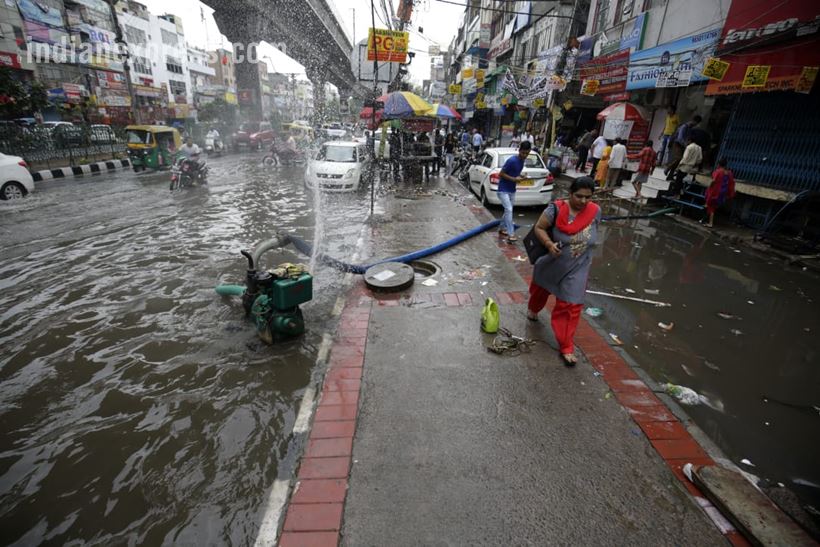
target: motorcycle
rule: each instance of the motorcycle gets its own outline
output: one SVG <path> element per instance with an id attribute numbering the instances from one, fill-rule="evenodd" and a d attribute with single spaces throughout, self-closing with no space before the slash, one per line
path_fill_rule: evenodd
<path id="1" fill-rule="evenodd" d="M 209 168 L 203 163 L 192 157 L 193 158 L 179 158 L 171 170 L 171 175 L 170 190 L 172 191 L 197 185 L 203 185 L 207 184 L 207 175 Z"/>
<path id="2" fill-rule="evenodd" d="M 469 174 L 470 167 L 476 164 L 478 160 L 478 154 L 471 150 L 463 150 L 453 163 L 452 171 L 448 175 L 456 177 L 462 182 L 467 182 Z"/>
<path id="3" fill-rule="evenodd" d="M 281 165 L 288 166 L 303 162 L 304 160 L 304 154 L 300 150 L 291 148 L 285 145 L 279 145 L 275 143 L 270 146 L 269 152 L 263 159 L 263 163 L 267 166 Z"/>
<path id="4" fill-rule="evenodd" d="M 209 155 L 214 154 L 218 155 L 223 153 L 225 149 L 224 144 L 220 138 L 206 137 L 205 142 L 205 152 Z"/>

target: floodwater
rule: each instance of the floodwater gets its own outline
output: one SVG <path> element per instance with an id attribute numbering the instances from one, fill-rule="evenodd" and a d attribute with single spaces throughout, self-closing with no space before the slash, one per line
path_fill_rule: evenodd
<path id="1" fill-rule="evenodd" d="M 5 544 L 69 543 L 114 544 L 246 544 L 254 542 L 271 485 L 278 476 L 289 477 L 295 463 L 292 429 L 302 395 L 314 379 L 316 356 L 323 334 L 334 328 L 331 310 L 343 287 L 341 273 L 323 267 L 314 272 L 314 300 L 303 307 L 308 329 L 306 336 L 271 348 L 259 341 L 238 300 L 218 297 L 212 288 L 219 283 L 243 284 L 246 260 L 238 253 L 282 229 L 313 241 L 315 221 L 313 196 L 303 188 L 302 168 L 263 168 L 259 156 L 246 155 L 212 161 L 209 187 L 170 193 L 167 174 L 136 175 L 128 171 L 92 178 L 43 184 L 34 196 L 16 203 L 0 203 L 0 288 L 0 541 Z M 351 257 L 370 203 L 362 194 L 322 197 L 320 250 L 342 259 Z M 268 265 L 309 260 L 290 251 L 265 254 Z"/>
<path id="2" fill-rule="evenodd" d="M 591 274 L 590 290 L 670 303 L 672 307 L 661 307 L 589 294 L 586 305 L 603 309 L 603 315 L 594 321 L 621 340 L 627 353 L 658 382 L 684 386 L 697 391 L 701 403 L 684 409 L 738 467 L 774 485 L 780 482 L 797 494 L 816 520 L 820 515 L 820 364 L 820 283 L 817 275 L 700 232 L 669 219 L 607 221 Z M 537 209 L 516 209 L 516 222 L 529 228 L 541 212 Z M 605 203 L 605 214 L 622 215 L 630 211 L 609 209 Z M 667 331 L 657 324 L 674 325 Z"/>

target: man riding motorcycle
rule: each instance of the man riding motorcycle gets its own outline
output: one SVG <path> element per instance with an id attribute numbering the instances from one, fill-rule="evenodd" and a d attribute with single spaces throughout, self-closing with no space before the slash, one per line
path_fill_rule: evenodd
<path id="1" fill-rule="evenodd" d="M 202 151 L 193 141 L 192 137 L 188 136 L 186 140 L 185 144 L 179 148 L 180 156 L 176 163 L 174 171 L 172 175 L 172 190 L 177 181 L 184 183 L 187 176 L 194 183 L 198 182 L 206 183 L 207 169 L 203 163 L 200 163 L 199 159 Z"/>

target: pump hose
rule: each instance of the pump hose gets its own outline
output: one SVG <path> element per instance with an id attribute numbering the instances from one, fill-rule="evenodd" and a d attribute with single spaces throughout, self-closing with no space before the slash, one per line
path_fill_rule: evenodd
<path id="1" fill-rule="evenodd" d="M 656 211 L 646 214 L 635 215 L 615 216 L 603 217 L 602 220 L 605 221 L 621 220 L 636 219 L 641 219 L 652 218 L 670 213 L 678 211 L 676 207 L 670 207 Z"/>
<path id="2" fill-rule="evenodd" d="M 392 258 L 379 261 L 369 265 L 356 265 L 347 263 L 322 253 L 317 254 L 317 261 L 345 272 L 357 274 L 363 274 L 374 265 L 386 262 L 397 262 L 406 263 L 435 254 L 500 225 L 501 220 L 494 220 L 463 233 L 449 240 L 432 247 Z M 257 264 L 262 254 L 268 250 L 278 247 L 283 247 L 290 243 L 300 252 L 307 256 L 312 256 L 313 252 L 312 246 L 301 238 L 291 234 L 279 233 L 275 237 L 260 244 L 254 251 L 252 255 L 243 253 L 253 265 Z M 246 287 L 235 285 L 221 285 L 216 287 L 216 293 L 225 296 L 241 296 Z"/>

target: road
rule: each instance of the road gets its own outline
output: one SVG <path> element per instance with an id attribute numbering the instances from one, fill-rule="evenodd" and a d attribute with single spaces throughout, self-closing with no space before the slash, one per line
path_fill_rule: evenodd
<path id="1" fill-rule="evenodd" d="M 212 287 L 223 282 L 242 284 L 246 263 L 239 253 L 277 230 L 289 230 L 313 241 L 318 209 L 320 249 L 338 257 L 350 257 L 370 203 L 360 194 L 316 200 L 303 188 L 301 168 L 264 169 L 258 155 L 234 155 L 212 161 L 209 186 L 170 193 L 167 173 L 137 175 L 129 171 L 41 184 L 30 199 L 0 204 L 0 235 L 4 244 L 0 264 L 0 340 L 3 350 L 0 360 L 0 526 L 3 543 L 83 540 L 111 544 L 138 538 L 140 543 L 245 544 L 254 539 L 273 479 L 290 474 L 295 459 L 289 440 L 301 396 L 311 381 L 318 345 L 331 323 L 330 312 L 341 289 L 341 274 L 327 268 L 315 271 L 314 300 L 303 308 L 309 331 L 299 340 L 270 348 L 259 341 L 237 302 L 215 296 Z M 309 259 L 288 252 L 267 255 L 272 265 L 286 261 L 305 262 Z"/>

